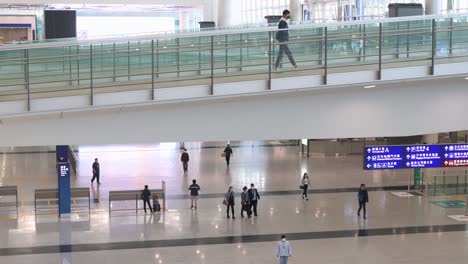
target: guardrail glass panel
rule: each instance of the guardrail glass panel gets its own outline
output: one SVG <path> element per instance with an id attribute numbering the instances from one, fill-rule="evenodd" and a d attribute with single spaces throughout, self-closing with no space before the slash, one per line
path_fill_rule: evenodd
<path id="1" fill-rule="evenodd" d="M 153 39 L 147 36 L 114 42 L 98 39 L 91 44 L 68 41 L 63 43 L 54 41 L 27 45 L 6 46 L 0 49 L 0 101 L 22 100 L 71 95 L 89 95 L 91 99 L 98 93 L 166 88 L 181 86 L 208 85 L 226 82 L 256 80 L 306 75 L 326 75 L 330 73 L 385 69 L 398 67 L 417 66 L 458 61 L 468 61 L 468 20 L 466 16 L 449 16 L 443 17 L 398 20 L 369 21 L 313 26 L 291 27 L 289 31 L 290 39 L 287 44 L 300 69 L 294 69 L 290 64 L 288 56 L 284 54 L 278 70 L 274 70 L 280 47 L 276 39 L 277 30 L 273 28 L 230 32 L 208 31 L 190 35 L 155 35 Z"/>

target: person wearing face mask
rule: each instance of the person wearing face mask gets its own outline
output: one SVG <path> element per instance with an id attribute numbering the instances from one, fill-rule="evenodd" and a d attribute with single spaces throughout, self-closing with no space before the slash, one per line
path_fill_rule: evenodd
<path id="1" fill-rule="evenodd" d="M 284 10 L 283 12 L 283 16 L 280 21 L 278 25 L 278 27 L 279 31 L 277 32 L 276 39 L 278 41 L 279 45 L 279 50 L 277 59 L 274 66 L 274 70 L 275 70 L 279 67 L 285 52 L 291 63 L 294 67 L 294 68 L 298 68 L 298 67 L 287 44 L 289 40 L 288 23 L 287 21 L 290 17 L 290 11 L 288 10 Z"/>
<path id="2" fill-rule="evenodd" d="M 280 262 L 278 263 L 283 264 L 287 264 L 288 262 L 288 258 L 292 256 L 292 251 L 291 247 L 290 242 L 286 240 L 286 236 L 282 234 L 281 239 L 277 244 L 277 251 L 276 256 L 279 258 Z"/>
<path id="3" fill-rule="evenodd" d="M 223 202 L 227 207 L 227 218 L 230 218 L 229 209 L 231 209 L 232 213 L 232 219 L 235 219 L 234 209 L 235 201 L 235 196 L 233 191 L 233 187 L 231 186 L 225 196 L 225 198 Z"/>

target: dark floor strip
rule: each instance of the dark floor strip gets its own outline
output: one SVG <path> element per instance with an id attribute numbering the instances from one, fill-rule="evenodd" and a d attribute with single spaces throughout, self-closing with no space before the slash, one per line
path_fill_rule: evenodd
<path id="1" fill-rule="evenodd" d="M 354 188 L 341 188 L 319 189 L 309 189 L 308 194 L 324 194 L 335 193 L 358 192 L 359 187 Z M 293 195 L 298 195 L 302 194 L 303 190 L 287 190 L 285 191 L 271 191 L 259 192 L 260 196 L 272 196 Z M 368 191 L 404 191 L 408 190 L 408 186 L 386 186 L 382 187 L 367 187 Z M 200 194 L 200 198 L 222 198 L 226 195 L 223 193 L 215 193 L 211 194 Z M 182 199 L 189 199 L 190 197 L 189 195 L 182 194 L 180 195 L 166 195 L 167 199 L 177 200 Z"/>
<path id="2" fill-rule="evenodd" d="M 0 248 L 0 256 L 8 256 L 38 254 L 50 254 L 78 252 L 89 252 L 109 250 L 117 250 L 151 248 L 175 247 L 204 245 L 227 244 L 249 243 L 262 242 L 273 242 L 279 240 L 280 234 L 267 234 L 263 235 L 230 236 L 222 237 L 191 238 L 187 239 L 159 240 L 119 242 L 87 244 L 63 245 L 14 248 Z M 357 230 L 343 230 L 315 232 L 294 233 L 286 234 L 289 240 L 302 240 L 357 237 L 384 236 L 393 235 L 435 233 L 442 232 L 468 231 L 468 225 L 461 224 L 455 225 L 416 226 L 410 227 L 386 228 L 367 229 Z"/>

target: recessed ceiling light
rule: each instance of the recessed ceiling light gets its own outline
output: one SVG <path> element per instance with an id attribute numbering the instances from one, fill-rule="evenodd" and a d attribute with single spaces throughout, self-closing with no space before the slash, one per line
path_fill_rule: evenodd
<path id="1" fill-rule="evenodd" d="M 467 80 L 468 80 L 468 77 L 464 78 Z"/>
<path id="2" fill-rule="evenodd" d="M 367 85 L 369 86 L 364 86 L 365 89 L 375 88 L 377 86 L 373 85 Z"/>

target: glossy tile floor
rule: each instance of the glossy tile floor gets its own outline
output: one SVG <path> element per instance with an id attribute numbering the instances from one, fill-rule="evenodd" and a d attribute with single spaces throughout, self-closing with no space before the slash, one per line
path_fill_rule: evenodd
<path id="1" fill-rule="evenodd" d="M 1 185 L 19 185 L 21 202 L 18 219 L 15 212 L 5 212 L 12 207 L 1 208 L 0 217 L 0 263 L 266 263 L 275 263 L 275 241 L 285 232 L 291 239 L 294 254 L 289 263 L 466 263 L 468 240 L 468 226 L 446 217 L 453 214 L 464 214 L 465 208 L 446 209 L 432 204 L 433 200 L 464 200 L 463 196 L 400 198 L 385 190 L 371 189 L 368 210 L 369 219 L 365 221 L 356 215 L 357 208 L 355 187 L 362 182 L 372 187 L 394 186 L 403 190 L 408 181 L 409 170 L 396 173 L 366 173 L 361 170 L 362 160 L 358 155 L 341 158 L 329 157 L 301 158 L 299 147 L 283 145 L 279 142 L 243 143 L 235 149 L 231 167 L 228 171 L 221 156 L 222 144 L 187 144 L 191 158 L 188 176 L 184 176 L 179 159 L 180 153 L 174 143 L 149 146 L 80 146 L 80 176 L 73 179 L 73 186 L 90 186 L 90 167 L 95 156 L 100 159 L 102 171 L 102 185 L 93 187 L 93 199 L 91 215 L 84 209 L 74 212 L 70 218 L 59 220 L 54 214 L 34 215 L 33 192 L 35 188 L 55 187 L 54 164 L 54 153 L 47 153 L 48 148 L 8 149 L 0 156 Z M 162 179 L 168 184 L 168 212 L 149 214 L 130 212 L 115 212 L 109 217 L 107 196 L 108 190 L 141 188 L 144 184 L 158 187 Z M 236 201 L 236 220 L 226 219 L 225 209 L 222 205 L 222 195 L 230 184 L 238 190 L 251 182 L 256 183 L 263 195 L 259 204 L 259 217 L 250 219 L 239 217 L 239 196 Z M 198 179 L 206 198 L 200 199 L 198 211 L 190 210 L 188 200 L 183 196 L 192 178 Z M 309 201 L 303 201 L 298 193 L 299 176 L 304 170 L 310 173 L 313 190 Z M 122 203 L 117 206 L 132 206 L 132 203 Z M 0 201 L 8 201 L 9 197 L 1 197 Z M 43 204 L 52 208 L 54 204 Z"/>

